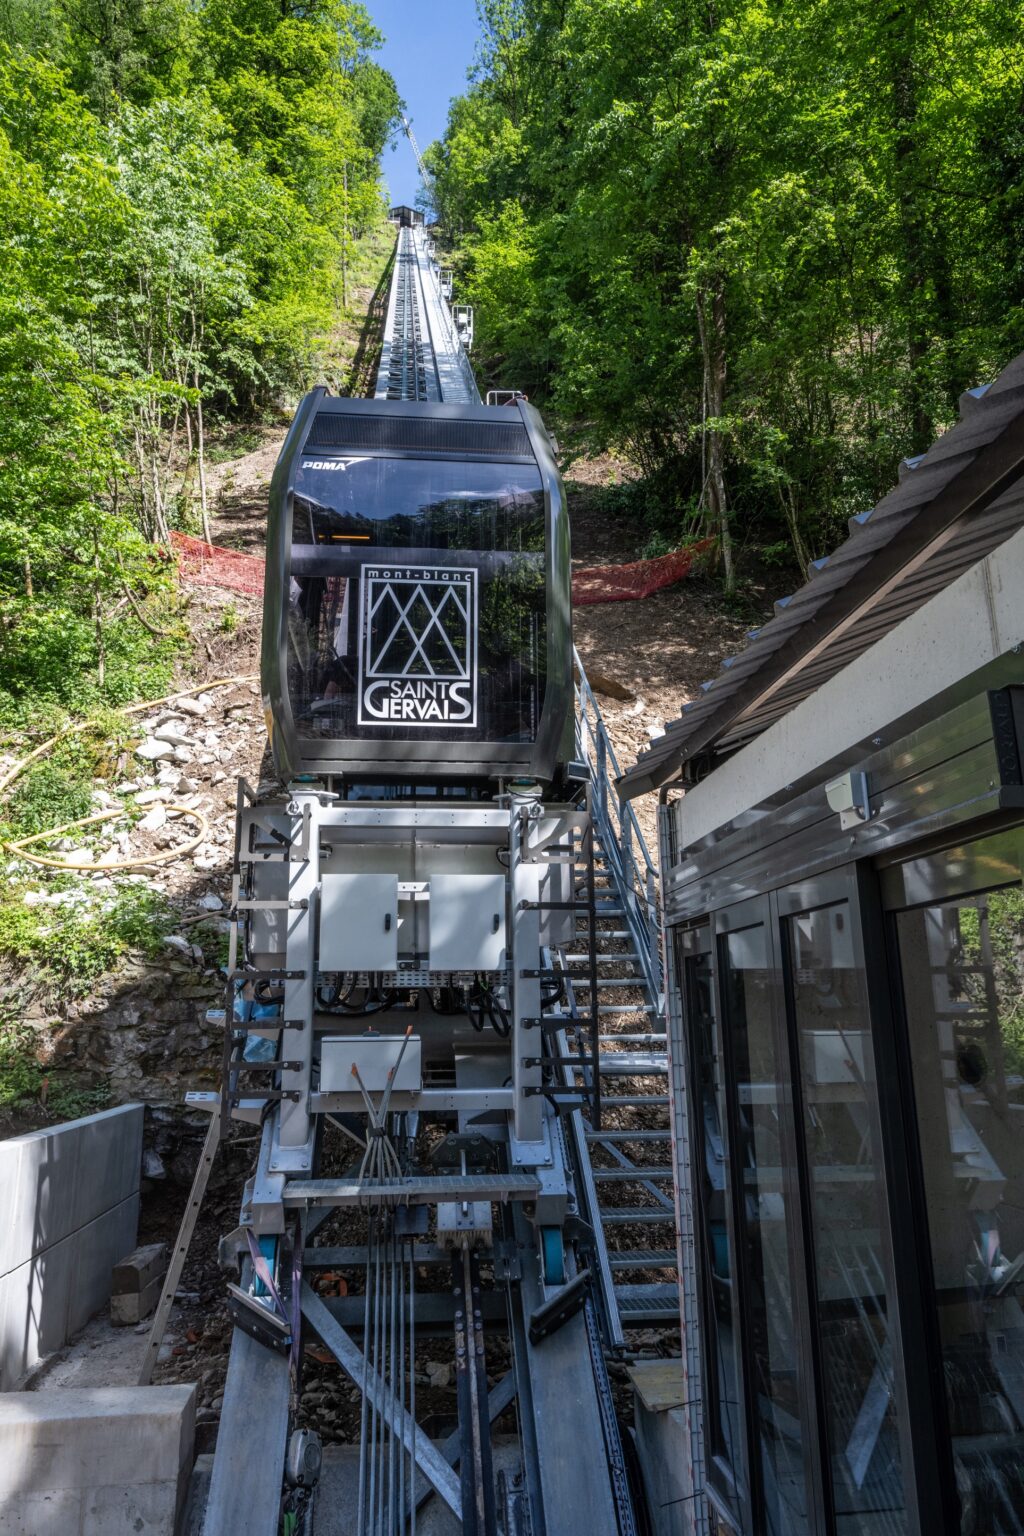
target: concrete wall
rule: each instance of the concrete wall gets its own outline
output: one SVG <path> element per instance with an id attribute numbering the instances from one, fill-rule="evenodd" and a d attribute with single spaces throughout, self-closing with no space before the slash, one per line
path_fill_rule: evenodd
<path id="1" fill-rule="evenodd" d="M 109 1298 L 112 1265 L 136 1246 L 144 1107 L 136 1103 L 0 1143 L 0 1390 L 9 1390 L 44 1355 L 62 1346 Z"/>
<path id="2" fill-rule="evenodd" d="M 0 1536 L 137 1536 L 173 1536 L 186 1495 L 194 1448 L 195 1387 L 189 1384 L 160 1387 L 63 1389 L 0 1396 Z"/>

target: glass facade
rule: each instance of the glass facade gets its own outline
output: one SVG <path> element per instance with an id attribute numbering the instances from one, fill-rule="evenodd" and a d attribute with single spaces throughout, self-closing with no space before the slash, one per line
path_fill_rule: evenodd
<path id="1" fill-rule="evenodd" d="M 891 1324 L 893 1287 L 886 1230 L 885 1188 L 877 1115 L 877 1089 L 863 968 L 856 954 L 849 902 L 841 902 L 784 919 L 791 1012 L 798 1036 L 803 1128 L 813 1251 L 813 1278 L 832 1507 L 838 1536 L 907 1530 L 897 1412 L 896 1367 Z"/>
<path id="2" fill-rule="evenodd" d="M 706 914 L 675 948 L 688 1047 L 690 1126 L 703 1366 L 702 1407 L 706 1484 L 715 1515 L 746 1536 L 933 1536 L 1024 1536 L 1024 889 L 1024 828 L 1011 829 L 937 853 L 889 860 L 880 872 L 841 868 Z"/>
<path id="3" fill-rule="evenodd" d="M 732 1176 L 728 1150 L 723 1063 L 716 1027 L 711 954 L 693 954 L 684 960 L 688 1014 L 691 1022 L 692 1078 L 697 1103 L 695 1185 L 702 1241 L 701 1298 L 704 1335 L 706 1413 L 710 1474 L 719 1493 L 737 1518 L 741 1507 L 743 1480 L 743 1405 L 739 1370 L 740 1334 L 732 1211 Z"/>
<path id="4" fill-rule="evenodd" d="M 525 464 L 355 456 L 302 460 L 293 500 L 287 640 L 288 695 L 300 738 L 520 742 L 535 740 L 543 703 L 547 665 L 545 499 L 539 468 Z"/>
<path id="5" fill-rule="evenodd" d="M 719 941 L 724 1024 L 730 1044 L 737 1177 L 741 1180 L 740 1229 L 747 1321 L 747 1355 L 765 1526 L 772 1536 L 794 1536 L 809 1529 L 805 1471 L 806 1403 L 801 1392 L 800 1345 L 794 1317 L 795 1249 L 799 1212 L 794 1210 L 785 1168 L 792 1160 L 785 1151 L 786 1129 L 791 1117 L 789 1077 L 773 1015 L 769 939 L 763 924 L 728 934 Z"/>
<path id="6" fill-rule="evenodd" d="M 904 911 L 897 915 L 898 946 L 910 1052 L 946 1410 L 946 1429 L 960 1507 L 960 1532 L 1004 1534 L 1024 1532 L 1024 895 L 1018 885 Z"/>

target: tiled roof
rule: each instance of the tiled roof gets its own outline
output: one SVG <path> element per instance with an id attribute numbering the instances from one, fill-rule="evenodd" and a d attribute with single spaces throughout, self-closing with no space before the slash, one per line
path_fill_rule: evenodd
<path id="1" fill-rule="evenodd" d="M 678 778 L 688 763 L 730 754 L 764 730 L 1024 524 L 1024 357 L 1022 353 L 990 384 L 962 395 L 958 420 L 924 455 L 902 461 L 897 486 L 876 506 L 850 519 L 848 537 L 829 557 L 813 562 L 804 586 L 776 602 L 774 618 L 748 635 L 745 649 L 724 661 L 717 676 L 701 685 L 701 691 L 619 781 L 620 793 L 627 799 Z"/>

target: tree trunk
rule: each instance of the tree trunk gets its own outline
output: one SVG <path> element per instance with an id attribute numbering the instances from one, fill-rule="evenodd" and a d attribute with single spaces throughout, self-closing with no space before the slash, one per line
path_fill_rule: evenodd
<path id="1" fill-rule="evenodd" d="M 697 290 L 697 316 L 702 350 L 705 420 L 702 431 L 706 448 L 707 478 L 706 482 L 711 524 L 719 539 L 726 593 L 733 593 L 736 583 L 730 517 L 724 470 L 724 443 L 720 423 L 724 413 L 726 378 L 726 318 L 724 288 L 721 276 L 715 275 Z"/>
<path id="2" fill-rule="evenodd" d="M 196 413 L 198 468 L 203 536 L 207 544 L 212 544 L 209 521 L 204 449 L 204 432 L 201 394 L 197 397 Z M 196 390 L 200 390 L 198 370 L 196 376 Z"/>
<path id="3" fill-rule="evenodd" d="M 928 448 L 936 435 L 927 397 L 925 361 L 929 342 L 928 262 L 926 216 L 919 180 L 918 147 L 919 128 L 915 49 L 916 16 L 911 5 L 898 5 L 888 17 L 892 35 L 891 75 L 894 129 L 894 167 L 902 249 L 900 282 L 906 329 L 909 372 L 908 398 L 911 417 L 911 453 L 921 453 Z"/>
<path id="4" fill-rule="evenodd" d="M 348 166 L 346 161 L 343 167 L 343 188 L 344 196 L 343 233 L 341 253 L 342 287 L 342 310 L 347 313 L 348 273 L 349 209 L 348 188 Z"/>
<path id="5" fill-rule="evenodd" d="M 803 538 L 791 485 L 787 483 L 785 487 L 779 486 L 778 492 L 785 520 L 789 530 L 792 546 L 803 576 L 806 580 L 810 559 L 809 552 Z"/>
<path id="6" fill-rule="evenodd" d="M 97 680 L 101 690 L 105 684 L 105 646 L 103 628 L 99 535 L 94 530 L 93 539 L 94 548 L 93 567 L 94 572 L 93 587 L 93 616 L 94 632 L 97 656 Z"/>

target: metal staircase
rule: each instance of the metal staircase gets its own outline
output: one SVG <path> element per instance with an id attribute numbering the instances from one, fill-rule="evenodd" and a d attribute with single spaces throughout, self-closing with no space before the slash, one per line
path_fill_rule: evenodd
<path id="1" fill-rule="evenodd" d="M 590 767 L 590 814 L 594 833 L 593 864 L 582 849 L 576 866 L 577 894 L 581 899 L 575 944 L 557 952 L 566 980 L 567 1014 L 578 1017 L 596 1000 L 599 1084 L 566 1117 L 585 1219 L 602 1237 L 593 1248 L 608 1347 L 629 1352 L 626 1330 L 679 1322 L 676 1230 L 668 1088 L 668 1062 L 656 871 L 631 806 L 620 807 L 612 782 L 620 770 L 598 706 L 577 655 L 576 718 L 577 756 Z M 589 1061 L 570 1064 L 562 1046 L 566 1095 L 589 1085 Z M 592 924 L 585 895 L 593 879 Z"/>

